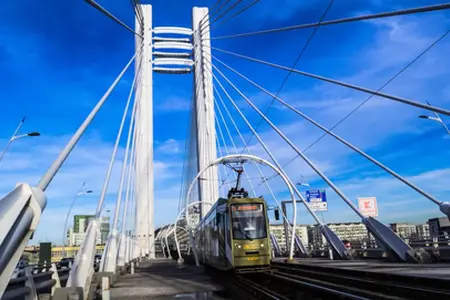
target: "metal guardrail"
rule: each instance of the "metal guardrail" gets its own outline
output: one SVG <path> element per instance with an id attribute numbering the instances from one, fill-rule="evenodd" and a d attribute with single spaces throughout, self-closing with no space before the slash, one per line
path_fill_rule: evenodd
<path id="1" fill-rule="evenodd" d="M 406 243 L 414 249 L 422 249 L 429 253 L 434 260 L 450 260 L 450 237 L 442 235 L 437 237 L 428 237 L 404 239 Z M 350 249 L 354 258 L 384 258 L 388 256 L 386 251 L 377 245 L 376 240 L 372 240 L 368 241 L 350 241 L 352 245 Z M 307 248 L 310 257 L 330 257 L 330 248 L 327 244 L 315 245 L 310 244 Z M 285 255 L 285 249 L 281 249 L 283 254 Z"/>
<path id="2" fill-rule="evenodd" d="M 16 299 L 37 300 L 38 296 L 48 295 L 50 297 L 54 292 L 56 288 L 65 286 L 69 276 L 70 267 L 57 267 L 56 263 L 46 263 L 42 264 L 30 265 L 16 270 L 14 274 L 14 278 L 11 279 L 1 299 L 2 300 Z"/>

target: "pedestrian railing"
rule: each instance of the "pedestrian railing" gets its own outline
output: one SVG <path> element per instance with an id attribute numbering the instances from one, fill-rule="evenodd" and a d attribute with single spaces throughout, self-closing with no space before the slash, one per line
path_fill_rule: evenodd
<path id="1" fill-rule="evenodd" d="M 16 299 L 34 300 L 41 299 L 50 299 L 56 288 L 65 286 L 69 275 L 70 265 L 67 267 L 59 267 L 54 263 L 42 263 L 44 264 L 29 265 L 22 268 L 17 268 L 4 293 L 1 300 Z"/>

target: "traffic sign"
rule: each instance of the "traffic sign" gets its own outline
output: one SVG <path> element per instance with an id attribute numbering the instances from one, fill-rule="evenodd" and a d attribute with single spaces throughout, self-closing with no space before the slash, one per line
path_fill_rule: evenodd
<path id="1" fill-rule="evenodd" d="M 314 211 L 327 211 L 328 209 L 327 204 L 326 193 L 325 189 L 312 189 L 306 191 L 306 199 L 309 207 Z"/>
<path id="2" fill-rule="evenodd" d="M 360 197 L 362 198 L 358 198 L 358 204 L 360 212 L 365 216 L 370 216 L 374 217 L 378 216 L 377 200 L 376 197 Z"/>

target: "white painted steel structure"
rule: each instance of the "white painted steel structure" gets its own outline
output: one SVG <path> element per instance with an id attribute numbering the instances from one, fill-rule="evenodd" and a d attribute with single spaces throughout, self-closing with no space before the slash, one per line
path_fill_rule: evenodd
<path id="1" fill-rule="evenodd" d="M 198 170 L 202 170 L 211 162 L 215 160 L 217 156 L 214 106 L 212 78 L 211 73 L 212 68 L 211 63 L 211 56 L 208 8 L 193 7 L 193 25 L 194 63 L 194 75 L 195 87 L 194 92 L 197 123 Z M 218 174 L 216 166 L 213 166 L 205 172 L 203 180 L 198 182 L 199 187 L 200 209 L 200 217 L 203 217 L 217 200 L 219 195 L 217 178 Z"/>
<path id="2" fill-rule="evenodd" d="M 219 158 L 209 164 L 199 171 L 189 186 L 186 196 L 186 207 L 184 208 L 185 214 L 185 218 L 187 226 L 188 231 L 191 232 L 192 227 L 190 223 L 189 214 L 189 208 L 192 203 L 188 204 L 188 200 L 192 190 L 194 186 L 197 182 L 199 178 L 211 168 L 221 164 L 231 163 L 236 162 L 243 163 L 249 160 L 259 164 L 265 165 L 271 168 L 275 172 L 279 175 L 286 185 L 292 200 L 293 208 L 292 232 L 295 232 L 297 214 L 297 210 L 294 192 L 292 185 L 288 179 L 281 170 L 266 160 L 253 155 L 241 154 L 237 154 L 233 155 L 230 155 Z M 289 253 L 289 259 L 292 260 L 294 251 L 295 235 L 291 234 L 291 243 Z M 176 232 L 177 226 L 177 221 L 180 215 L 179 215 L 174 223 L 174 229 Z M 195 255 L 196 253 L 195 244 L 192 242 L 192 248 Z M 177 238 L 176 240 L 177 249 L 179 249 Z M 198 266 L 198 260 L 196 256 L 195 258 Z M 184 211 L 182 210 L 180 214 Z"/>
<path id="3" fill-rule="evenodd" d="M 142 10 L 143 26 L 138 20 L 136 23 L 136 32 L 142 32 L 143 39 L 136 37 L 136 48 L 137 62 L 136 66 L 141 65 L 141 70 L 136 70 L 140 75 L 140 80 L 136 86 L 136 99 L 139 107 L 136 120 L 137 128 L 136 167 L 136 208 L 137 212 L 136 221 L 136 235 L 141 247 L 141 256 L 147 256 L 154 257 L 154 249 L 150 247 L 153 243 L 154 221 L 153 222 L 154 201 L 154 188 L 153 159 L 153 95 L 152 44 L 152 5 L 141 5 Z"/>
<path id="4" fill-rule="evenodd" d="M 115 208 L 113 227 L 103 256 L 101 270 L 112 273 L 129 262 L 133 269 L 142 257 L 155 257 L 154 223 L 153 88 L 153 72 L 172 74 L 185 74 L 193 72 L 193 102 L 192 113 L 196 161 L 194 178 L 188 178 L 190 184 L 175 222 L 159 233 L 158 238 L 165 239 L 165 248 L 169 246 L 168 236 L 173 232 L 178 252 L 181 258 L 177 237 L 177 221 L 184 216 L 188 225 L 187 230 L 197 263 L 197 255 L 190 225 L 189 208 L 200 204 L 200 217 L 204 216 L 219 196 L 218 165 L 229 160 L 248 159 L 260 164 L 268 165 L 286 183 L 294 205 L 293 226 L 289 229 L 295 232 L 296 214 L 295 195 L 304 202 L 303 197 L 292 182 L 250 122 L 219 80 L 224 79 L 299 156 L 360 216 L 360 212 L 330 179 L 263 113 L 252 102 L 213 62 L 219 63 L 278 102 L 365 158 L 437 205 L 444 214 L 450 217 L 450 203 L 437 199 L 347 141 L 304 114 L 274 94 L 265 89 L 212 55 L 211 50 L 289 72 L 369 94 L 367 101 L 375 95 L 388 100 L 432 111 L 437 117 L 424 117 L 443 123 L 437 112 L 450 116 L 450 110 L 380 92 L 390 81 L 377 90 L 373 90 L 303 71 L 210 46 L 212 40 L 232 38 L 308 28 L 395 16 L 449 9 L 450 3 L 345 18 L 307 24 L 211 38 L 210 25 L 222 19 L 239 1 L 226 8 L 228 1 L 224 2 L 214 10 L 211 24 L 208 8 L 194 7 L 192 14 L 192 28 L 174 27 L 153 27 L 152 6 L 133 3 L 136 17 L 135 30 L 129 27 L 93 0 L 85 1 L 135 35 L 135 53 L 77 130 L 36 186 L 21 182 L 0 201 L 0 299 L 3 294 L 24 249 L 37 227 L 47 203 L 45 191 L 75 146 L 134 60 L 135 66 L 134 90 L 135 96 L 133 112 L 129 127 L 125 161 L 122 170 L 121 182 Z M 86 235 L 71 269 L 67 286 L 82 289 L 86 299 L 91 285 L 96 240 L 100 232 L 101 216 L 124 122 L 122 121 L 98 202 L 94 220 L 88 225 Z M 363 222 L 377 241 L 379 245 L 402 261 L 422 261 L 426 257 L 419 251 L 413 250 L 389 228 L 374 218 L 361 216 Z M 216 123 L 221 134 L 220 121 L 224 124 L 229 138 L 236 152 L 238 151 L 221 112 L 215 105 L 214 90 L 249 154 L 230 155 L 217 159 L 217 152 L 223 153 L 216 145 Z M 213 85 L 214 79 L 275 165 L 251 155 L 249 148 L 220 95 Z M 343 259 L 350 259 L 349 254 L 336 234 L 310 211 L 333 250 Z M 416 57 L 395 76 L 403 72 L 448 34 L 450 29 Z M 275 195 L 269 187 L 268 180 L 258 169 L 263 182 L 278 205 Z M 293 257 L 295 235 L 291 233 L 291 244 L 289 258 Z M 14 140 L 26 135 L 16 135 L 24 119 L 5 148 Z M 122 227 L 118 227 L 118 218 L 122 208 Z M 198 190 L 198 199 L 192 198 L 194 187 Z M 222 143 L 228 153 L 225 137 L 221 133 Z M 314 35 L 315 29 L 301 53 L 298 60 Z M 125 197 L 121 197 L 126 177 Z M 215 108 L 220 115 L 220 119 L 215 116 Z M 31 133 L 27 136 L 35 136 L 39 133 Z M 242 9 L 232 18 L 246 9 Z"/>

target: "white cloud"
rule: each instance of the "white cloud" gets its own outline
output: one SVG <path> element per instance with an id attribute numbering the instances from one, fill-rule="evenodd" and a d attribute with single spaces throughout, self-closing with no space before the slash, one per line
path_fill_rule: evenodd
<path id="1" fill-rule="evenodd" d="M 100 140 L 96 133 L 83 138 L 74 149 L 46 191 L 47 197 L 47 206 L 43 214 L 39 228 L 35 235 L 33 242 L 46 239 L 59 243 L 61 242 L 63 224 L 69 207 L 81 185 L 86 180 L 86 188 L 93 190 L 93 194 L 79 197 L 69 220 L 70 225 L 74 214 L 94 214 L 109 164 L 114 144 Z M 37 184 L 48 168 L 57 157 L 69 139 L 69 136 L 43 136 L 32 140 L 22 140 L 14 143 L 0 163 L 0 193 L 2 197 L 11 191 L 18 182 L 25 182 L 33 185 Z M 164 195 L 164 207 L 170 207 L 170 211 L 162 212 L 162 207 L 155 211 L 155 222 L 162 222 L 161 218 L 169 220 L 174 212 L 171 211 L 178 202 L 178 193 L 173 191 L 169 196 L 160 192 L 165 190 L 165 186 L 172 181 L 179 182 L 182 164 L 172 158 L 167 160 L 158 160 L 154 161 L 155 196 L 157 209 L 160 195 Z M 124 154 L 124 148 L 119 148 L 105 202 L 107 208 L 111 209 L 111 216 L 114 209 L 118 189 Z M 173 139 L 162 143 L 163 147 L 175 142 Z"/>
<path id="2" fill-rule="evenodd" d="M 307 152 L 308 157 L 331 179 L 345 177 L 335 181 L 338 185 L 354 202 L 358 196 L 378 196 L 380 203 L 380 220 L 385 221 L 425 221 L 429 217 L 441 215 L 438 208 L 432 203 L 405 187 L 397 180 L 389 177 L 383 172 L 375 168 L 364 170 L 370 164 L 362 158 L 356 158 L 352 151 L 330 137 L 326 137 Z M 439 15 L 434 17 L 408 18 L 404 17 L 380 21 L 371 22 L 375 31 L 371 43 L 365 45 L 359 54 L 346 61 L 349 66 L 345 71 L 349 73 L 353 71 L 356 75 L 337 77 L 329 76 L 346 82 L 376 89 L 385 82 L 441 35 L 445 30 L 446 19 Z M 424 124 L 417 117 L 423 111 L 390 100 L 374 97 L 342 124 L 335 131 L 360 148 L 368 152 L 388 146 L 400 136 L 416 137 L 426 133 L 434 124 Z M 448 106 L 448 83 L 445 83 L 450 73 L 450 66 L 446 51 L 450 46 L 448 39 L 443 40 L 382 91 L 422 102 L 429 99 L 434 105 Z M 326 126 L 330 127 L 370 95 L 323 83 L 316 83 L 309 88 L 287 90 L 282 94 L 283 98 Z M 299 149 L 303 149 L 323 133 L 304 121 L 300 117 L 275 104 L 269 116 Z M 415 171 L 412 165 L 396 165 L 404 175 L 417 174 L 408 178 L 416 182 L 426 190 L 435 193 L 442 201 L 449 197 L 449 191 L 444 181 L 448 176 L 448 169 L 435 169 L 432 165 L 429 172 Z M 265 128 L 260 134 L 282 165 L 296 153 L 271 130 Z M 299 180 L 303 174 L 305 181 L 316 183 L 321 187 L 326 184 L 299 158 L 285 170 L 293 180 Z M 330 195 L 332 211 L 326 214 L 328 221 L 342 221 L 355 219 L 355 214 L 345 206 L 341 205 L 336 195 Z M 393 153 L 384 153 L 390 157 L 390 162 L 412 152 L 412 147 L 403 147 L 400 143 Z M 279 178 L 271 181 L 271 185 L 280 197 L 287 197 L 285 184 Z M 256 92 L 254 99 L 260 108 L 265 108 L 261 94 Z M 259 146 L 254 144 L 250 147 L 255 154 L 267 157 Z M 418 156 L 414 164 L 420 164 L 422 157 Z M 263 174 L 273 174 L 266 167 Z M 257 177 L 253 169 L 249 177 Z M 447 164 L 443 162 L 440 168 L 446 168 Z M 255 183 L 261 182 L 255 178 Z M 383 156 L 383 162 L 387 157 Z"/>
<path id="3" fill-rule="evenodd" d="M 65 163 L 48 190 L 48 203 L 35 239 L 47 239 L 59 242 L 62 235 L 62 227 L 67 209 L 81 183 L 86 180 L 88 188 L 94 190 L 94 195 L 81 198 L 73 213 L 93 213 L 101 190 L 112 150 L 112 144 L 101 140 L 102 133 L 94 134 L 82 140 Z M 371 23 L 376 30 L 371 43 L 360 50 L 361 54 L 350 60 L 349 73 L 355 71 L 353 76 L 341 76 L 341 80 L 370 87 L 377 88 L 413 57 L 422 51 L 438 34 L 439 28 L 430 28 L 435 22 L 428 19 L 396 19 Z M 339 127 L 337 131 L 361 148 L 368 150 L 386 145 L 390 139 L 402 134 L 416 134 L 424 132 L 428 127 L 415 122 L 419 110 L 375 97 L 355 114 Z M 436 206 L 405 188 L 397 181 L 373 171 L 368 171 L 337 182 L 339 186 L 354 202 L 358 196 L 376 195 L 380 202 L 380 217 L 383 221 L 396 220 L 423 220 L 428 216 L 440 215 Z M 0 164 L 0 194 L 6 194 L 19 182 L 37 183 L 68 140 L 70 136 L 59 136 L 17 141 Z M 388 92 L 423 101 L 431 99 L 433 104 L 444 105 L 448 103 L 450 92 L 448 84 L 443 87 L 435 85 L 437 81 L 448 78 L 450 67 L 447 57 L 448 41 L 443 41 L 387 88 Z M 178 210 L 182 162 L 180 157 L 184 150 L 184 141 L 169 139 L 161 143 L 155 143 L 155 155 L 158 160 L 154 162 L 155 188 L 155 226 L 172 222 Z M 327 126 L 332 125 L 368 95 L 325 84 L 317 83 L 310 88 L 302 90 L 286 90 L 281 96 Z M 358 168 L 349 150 L 327 137 L 306 153 L 330 178 Z M 322 133 L 278 105 L 270 114 L 284 133 L 302 150 Z M 440 169 L 427 172 L 417 172 L 410 179 L 444 199 L 450 191 L 445 180 L 450 174 L 450 169 Z M 295 153 L 272 130 L 265 130 L 260 134 L 283 166 Z M 344 221 L 356 217 L 332 192 L 329 198 L 331 211 L 325 214 L 328 221 Z M 294 181 L 302 176 L 309 182 L 318 181 L 318 177 L 305 163 L 298 160 L 285 169 Z M 187 111 L 191 107 L 189 98 L 173 97 L 156 107 L 155 112 Z M 120 149 L 109 190 L 107 205 L 111 208 L 116 196 L 124 149 Z M 280 199 L 286 196 L 284 183 L 279 178 L 270 182 Z M 250 146 L 254 154 L 268 158 L 260 147 L 254 143 Z M 259 176 L 251 166 L 248 173 L 255 185 L 260 182 Z M 273 173 L 264 166 L 263 171 L 266 176 Z M 303 210 L 298 218 L 304 221 L 306 214 Z M 258 189 L 258 193 L 268 195 L 264 189 Z M 256 102 L 263 104 L 258 93 Z"/>
<path id="4" fill-rule="evenodd" d="M 162 155 L 171 155 L 178 154 L 184 151 L 184 141 L 180 141 L 173 139 L 169 139 L 161 143 L 156 142 L 156 151 Z"/>
<path id="5" fill-rule="evenodd" d="M 364 197 L 373 196 L 377 198 L 379 213 L 378 219 L 386 224 L 396 222 L 424 223 L 430 218 L 445 216 L 440 211 L 438 206 L 413 190 L 392 177 L 384 175 L 382 176 L 370 176 L 358 178 L 351 178 L 347 180 L 336 182 L 341 191 L 348 197 L 357 208 L 357 197 Z M 450 173 L 450 169 L 440 169 L 427 172 L 419 173 L 406 178 L 429 192 L 439 200 L 445 201 L 449 191 L 449 187 L 445 184 Z M 324 213 L 326 222 L 358 221 L 358 216 L 345 204 L 343 200 L 334 193 L 331 188 L 327 188 L 327 199 L 329 211 Z M 305 210 L 302 205 L 298 205 L 299 213 L 298 222 L 303 224 L 314 223 L 313 219 Z M 279 198 L 284 200 L 288 198 L 286 193 L 278 193 Z M 291 208 L 288 206 L 289 216 L 291 216 Z"/>

